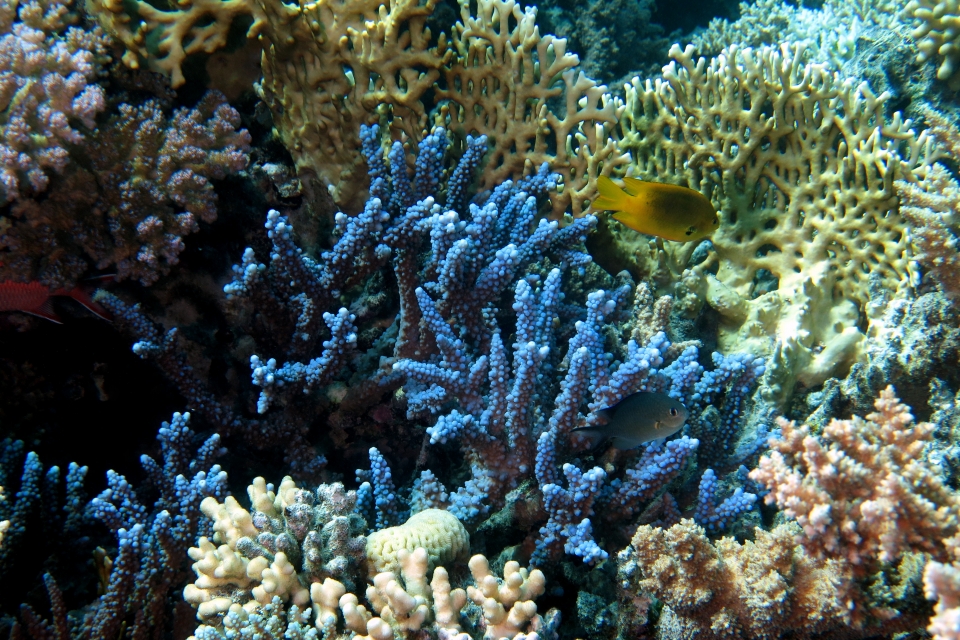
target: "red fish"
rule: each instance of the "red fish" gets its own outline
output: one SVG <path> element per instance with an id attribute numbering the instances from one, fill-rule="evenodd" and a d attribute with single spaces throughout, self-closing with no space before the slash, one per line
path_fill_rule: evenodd
<path id="1" fill-rule="evenodd" d="M 19 311 L 38 316 L 59 324 L 63 323 L 53 309 L 51 298 L 55 296 L 66 296 L 75 300 L 99 317 L 109 321 L 110 317 L 106 309 L 92 299 L 89 286 L 79 285 L 69 290 L 65 289 L 53 289 L 38 282 L 21 283 L 3 280 L 0 284 L 0 312 L 9 311 Z M 104 277 L 112 279 L 113 275 Z"/>

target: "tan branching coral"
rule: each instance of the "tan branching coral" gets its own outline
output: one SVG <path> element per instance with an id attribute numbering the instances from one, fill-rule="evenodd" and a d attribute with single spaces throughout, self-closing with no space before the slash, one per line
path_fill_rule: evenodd
<path id="1" fill-rule="evenodd" d="M 433 106 L 441 106 L 439 116 L 458 136 L 487 134 L 494 149 L 479 182 L 482 189 L 536 170 L 545 161 L 564 177 L 562 188 L 552 195 L 554 217 L 569 209 L 578 216 L 594 193 L 596 177 L 626 163 L 612 138 L 623 104 L 577 70 L 578 57 L 565 51 L 565 40 L 538 34 L 535 9 L 522 10 L 516 0 L 478 0 L 460 0 L 462 19 L 451 34 L 433 38 L 426 24 L 438 0 L 325 0 L 297 5 L 274 0 L 194 0 L 168 12 L 157 9 L 146 0 L 86 0 L 89 11 L 127 48 L 123 61 L 134 67 L 144 64 L 171 76 L 174 87 L 184 82 L 182 66 L 189 55 L 223 48 L 231 24 L 240 17 L 252 20 L 246 36 L 260 41 L 262 80 L 256 87 L 272 113 L 276 131 L 300 170 L 318 175 L 337 203 L 351 213 L 361 207 L 366 176 L 358 130 L 362 123 L 389 123 L 392 137 L 407 141 L 413 147 L 428 129 L 428 113 Z M 547 107 L 552 98 L 565 104 L 562 117 Z M 438 104 L 424 102 L 430 94 Z"/>
<path id="2" fill-rule="evenodd" d="M 394 134 L 417 142 L 428 127 L 424 93 L 432 88 L 449 56 L 443 35 L 435 46 L 430 46 L 431 34 L 425 24 L 438 0 L 324 0 L 299 6 L 296 17 L 270 18 L 269 45 L 264 46 L 261 67 L 264 76 L 257 89 L 272 111 L 275 129 L 299 168 L 317 173 L 331 188 L 333 198 L 352 212 L 360 209 L 367 176 L 360 148 L 359 125 L 388 117 Z M 262 5 L 289 14 L 291 5 L 274 0 L 268 0 Z"/>
<path id="3" fill-rule="evenodd" d="M 917 42 L 918 50 L 917 60 L 922 63 L 932 59 L 940 60 L 936 76 L 941 80 L 946 81 L 951 89 L 960 89 L 960 0 L 912 0 L 906 5 L 905 12 L 914 18 L 915 27 L 912 35 Z"/>
<path id="4" fill-rule="evenodd" d="M 940 561 L 951 557 L 948 541 L 960 532 L 960 496 L 946 485 L 936 467 L 924 457 L 935 427 L 929 423 L 915 423 L 908 407 L 900 403 L 890 386 L 875 400 L 876 411 L 866 417 L 831 421 L 817 437 L 807 428 L 781 418 L 782 438 L 770 440 L 771 451 L 749 475 L 770 489 L 765 501 L 777 504 L 787 516 L 796 519 L 802 529 L 801 543 L 814 558 L 841 560 L 846 580 L 861 579 L 878 571 L 883 563 L 894 562 L 908 552 L 923 552 Z"/>
<path id="5" fill-rule="evenodd" d="M 850 621 L 839 590 L 840 581 L 836 562 L 814 559 L 795 543 L 796 525 L 781 525 L 769 532 L 756 529 L 757 540 L 741 544 L 729 537 L 711 544 L 703 529 L 688 519 L 668 528 L 639 526 L 630 546 L 619 554 L 620 577 L 636 592 L 643 590 L 653 593 L 665 606 L 659 625 L 659 638 L 729 638 L 776 639 L 788 632 L 792 638 L 814 638 L 844 628 Z"/>
<path id="6" fill-rule="evenodd" d="M 640 178 L 685 185 L 709 195 L 721 212 L 721 227 L 711 238 L 716 251 L 692 271 L 699 276 L 698 292 L 723 318 L 719 339 L 721 350 L 774 355 L 768 399 L 783 401 L 798 381 L 814 386 L 861 357 L 862 323 L 871 278 L 889 292 L 909 287 L 907 226 L 897 210 L 896 179 L 914 180 L 929 160 L 929 137 L 913 133 L 910 121 L 884 115 L 888 94 L 874 95 L 866 85 L 843 80 L 820 64 L 804 64 L 801 46 L 751 50 L 732 47 L 713 59 L 695 58 L 692 49 L 671 48 L 672 61 L 656 82 L 635 80 L 627 89 L 627 108 L 621 119 L 623 149 L 631 153 L 631 172 Z"/>
<path id="7" fill-rule="evenodd" d="M 541 36 L 535 23 L 536 9 L 532 6 L 523 11 L 516 0 L 480 0 L 476 16 L 471 15 L 469 3 L 461 0 L 461 19 L 451 40 L 458 57 L 444 71 L 445 84 L 438 90 L 438 97 L 449 102 L 450 127 L 454 132 L 486 134 L 493 144 L 480 183 L 480 189 L 491 188 L 505 179 L 534 171 L 544 162 L 549 162 L 553 170 L 564 176 L 564 188 L 552 197 L 554 216 L 560 216 L 569 208 L 576 217 L 585 211 L 587 202 L 595 193 L 595 178 L 627 163 L 617 148 L 612 136 L 624 104 L 578 70 L 578 57 L 566 51 L 566 41 L 551 35 Z M 558 98 L 564 101 L 563 119 L 548 108 L 548 101 Z"/>

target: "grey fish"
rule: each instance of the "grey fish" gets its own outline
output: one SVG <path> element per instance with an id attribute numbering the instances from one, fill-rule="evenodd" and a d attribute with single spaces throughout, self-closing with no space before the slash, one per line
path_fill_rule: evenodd
<path id="1" fill-rule="evenodd" d="M 663 393 L 645 392 L 641 391 L 628 396 L 612 407 L 599 410 L 598 414 L 607 419 L 606 424 L 574 429 L 573 432 L 588 438 L 592 448 L 608 438 L 614 447 L 623 450 L 635 448 L 644 443 L 672 435 L 681 429 L 688 415 L 687 409 L 678 401 Z"/>

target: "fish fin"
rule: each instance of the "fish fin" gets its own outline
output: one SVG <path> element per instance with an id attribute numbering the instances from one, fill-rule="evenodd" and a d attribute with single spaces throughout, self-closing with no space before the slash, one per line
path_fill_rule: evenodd
<path id="1" fill-rule="evenodd" d="M 588 442 L 589 449 L 593 449 L 603 442 L 604 436 L 600 430 L 593 427 L 581 427 L 572 430 L 572 433 L 584 439 Z"/>
<path id="2" fill-rule="evenodd" d="M 614 415 L 614 411 L 615 407 L 608 407 L 606 408 L 600 409 L 594 412 L 595 415 L 603 419 L 607 424 L 613 419 Z"/>
<path id="3" fill-rule="evenodd" d="M 638 232 L 650 235 L 660 235 L 665 238 L 647 225 L 643 224 L 643 217 L 634 213 L 628 213 L 619 211 L 610 216 L 626 226 Z"/>
<path id="4" fill-rule="evenodd" d="M 591 206 L 593 210 L 609 210 L 620 211 L 626 206 L 627 202 L 628 194 L 619 187 L 607 176 L 602 175 L 597 178 L 597 185 L 599 196 L 595 198 Z"/>
<path id="5" fill-rule="evenodd" d="M 83 287 L 78 286 L 65 294 L 70 297 L 83 306 L 92 313 L 104 320 L 111 321 L 112 319 L 108 311 L 93 299 L 90 291 Z"/>
<path id="6" fill-rule="evenodd" d="M 637 448 L 646 442 L 645 440 L 617 436 L 613 438 L 611 443 L 614 448 L 621 450 L 628 450 Z"/>
<path id="7" fill-rule="evenodd" d="M 62 324 L 62 321 L 56 313 L 53 307 L 51 299 L 49 297 L 40 305 L 32 309 L 22 309 L 23 312 L 46 319 L 57 324 Z"/>
<path id="8" fill-rule="evenodd" d="M 631 195 L 636 196 L 648 189 L 648 183 L 645 181 L 629 177 L 623 177 L 624 186 L 624 190 Z"/>

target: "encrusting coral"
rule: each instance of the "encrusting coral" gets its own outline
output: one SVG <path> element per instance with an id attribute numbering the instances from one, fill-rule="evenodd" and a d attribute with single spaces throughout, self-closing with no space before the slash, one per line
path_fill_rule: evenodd
<path id="1" fill-rule="evenodd" d="M 669 528 L 644 525 L 638 528 L 631 543 L 618 557 L 619 575 L 636 592 L 650 592 L 664 603 L 659 629 L 662 639 L 701 638 L 729 638 L 776 639 L 788 634 L 798 638 L 817 638 L 828 632 L 844 628 L 848 624 L 847 612 L 839 596 L 838 562 L 811 558 L 795 543 L 796 525 L 780 525 L 769 532 L 756 529 L 756 540 L 741 544 L 731 537 L 711 543 L 703 528 L 686 519 Z"/>
<path id="2" fill-rule="evenodd" d="M 764 397 L 779 404 L 788 398 L 797 381 L 813 387 L 861 358 L 869 280 L 876 279 L 887 291 L 902 291 L 910 286 L 907 224 L 897 209 L 896 180 L 918 181 L 932 158 L 931 137 L 913 132 L 910 120 L 884 114 L 889 94 L 874 95 L 866 84 L 841 79 L 822 64 L 804 63 L 803 46 L 744 48 L 730 47 L 712 59 L 696 58 L 692 49 L 671 48 L 672 61 L 655 82 L 635 80 L 626 89 L 627 108 L 621 118 L 622 148 L 631 154 L 631 174 L 643 179 L 666 181 L 698 189 L 714 201 L 721 213 L 721 226 L 711 239 L 714 250 L 684 276 L 678 289 L 693 290 L 722 316 L 718 344 L 727 353 L 739 349 L 774 356 Z M 683 251 L 667 246 L 662 252 Z"/>

